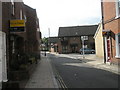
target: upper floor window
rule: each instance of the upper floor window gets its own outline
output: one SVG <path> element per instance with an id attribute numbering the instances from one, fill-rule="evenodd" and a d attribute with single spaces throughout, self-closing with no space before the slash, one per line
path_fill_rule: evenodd
<path id="1" fill-rule="evenodd" d="M 116 16 L 117 18 L 120 17 L 120 0 L 116 0 Z"/>
<path id="2" fill-rule="evenodd" d="M 14 15 L 15 13 L 15 7 L 14 2 L 15 1 L 11 0 L 12 5 L 11 14 Z"/>
<path id="3" fill-rule="evenodd" d="M 25 23 L 27 20 L 26 15 L 24 15 Z"/>
<path id="4" fill-rule="evenodd" d="M 22 20 L 23 13 L 22 12 L 22 8 L 20 11 L 20 19 Z"/>
<path id="5" fill-rule="evenodd" d="M 120 16 L 120 0 L 118 2 L 118 6 L 119 14 Z"/>

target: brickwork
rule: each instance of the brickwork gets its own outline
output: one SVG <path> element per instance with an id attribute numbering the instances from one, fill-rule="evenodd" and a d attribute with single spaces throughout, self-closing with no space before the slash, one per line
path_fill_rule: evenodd
<path id="1" fill-rule="evenodd" d="M 63 53 L 63 47 L 66 46 L 67 46 L 67 53 L 79 53 L 80 48 L 82 48 L 82 42 L 80 37 L 68 37 L 67 36 L 68 40 L 62 43 L 61 40 L 59 40 L 58 45 L 58 51 L 59 53 Z M 95 48 L 95 42 L 93 38 L 93 36 L 89 36 L 88 35 L 89 39 L 85 41 L 85 46 L 86 44 L 88 48 L 96 49 Z M 65 45 L 62 44 L 64 43 L 67 42 L 67 44 Z"/>
<path id="2" fill-rule="evenodd" d="M 20 65 L 16 65 L 19 63 L 12 63 L 14 62 L 18 62 L 18 56 L 21 55 L 22 57 L 25 57 L 24 54 L 25 56 L 28 52 L 31 53 L 36 53 L 40 55 L 40 50 L 39 48 L 40 44 L 41 32 L 37 30 L 39 29 L 40 31 L 39 26 L 39 21 L 37 17 L 37 14 L 35 9 L 31 8 L 28 5 L 29 9 L 26 9 L 25 7 L 26 5 L 22 2 L 14 2 L 14 4 L 10 2 L 3 2 L 2 5 L 2 31 L 6 33 L 6 43 L 7 49 L 6 47 L 7 52 L 6 50 L 7 67 L 7 71 L 10 72 L 13 68 L 13 65 L 19 66 Z M 11 32 L 10 29 L 10 20 L 26 20 L 24 30 L 24 32 Z M 8 74 L 8 80 L 10 75 L 8 72 L 9 76 Z M 23 59 L 23 63 L 25 60 L 24 60 L 25 58 Z M 13 6 L 14 8 L 14 9 L 12 8 Z M 14 69 L 14 71 L 15 70 L 17 69 Z M 18 67 L 14 67 L 16 68 Z M 28 12 L 30 13 L 27 13 Z"/>
<path id="3" fill-rule="evenodd" d="M 102 12 L 103 10 L 102 14 L 103 12 L 103 18 L 104 28 L 102 29 L 106 30 L 110 30 L 111 32 L 111 37 L 110 35 L 111 41 L 111 58 L 112 62 L 117 62 L 120 60 L 116 58 L 115 59 L 116 53 L 116 44 L 115 35 L 119 33 L 120 33 L 120 25 L 119 21 L 120 23 L 120 18 L 116 18 L 116 2 L 103 2 L 103 7 L 102 5 L 103 9 Z"/>

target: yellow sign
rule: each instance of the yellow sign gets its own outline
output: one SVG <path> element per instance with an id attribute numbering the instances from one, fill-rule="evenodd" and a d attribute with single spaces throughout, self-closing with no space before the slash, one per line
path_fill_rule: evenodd
<path id="1" fill-rule="evenodd" d="M 24 27 L 25 25 L 25 20 L 10 20 L 10 27 Z"/>
<path id="2" fill-rule="evenodd" d="M 103 31 L 105 32 L 102 32 L 102 35 L 104 35 L 108 32 Z"/>

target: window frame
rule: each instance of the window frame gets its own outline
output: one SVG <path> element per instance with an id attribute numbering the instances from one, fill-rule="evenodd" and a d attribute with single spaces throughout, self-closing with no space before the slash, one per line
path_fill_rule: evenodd
<path id="1" fill-rule="evenodd" d="M 20 20 L 24 19 L 23 18 L 23 11 L 24 10 L 20 9 Z"/>
<path id="2" fill-rule="evenodd" d="M 11 0 L 12 9 L 11 12 L 12 15 L 15 15 L 15 4 L 13 0 Z"/>
<path id="3" fill-rule="evenodd" d="M 116 56 L 114 57 L 119 58 L 120 58 L 120 40 L 119 42 L 120 37 L 120 33 L 119 33 L 115 35 L 116 41 Z"/>
<path id="4" fill-rule="evenodd" d="M 119 10 L 120 6 L 120 0 L 116 0 L 116 19 L 120 17 L 120 8 Z"/>

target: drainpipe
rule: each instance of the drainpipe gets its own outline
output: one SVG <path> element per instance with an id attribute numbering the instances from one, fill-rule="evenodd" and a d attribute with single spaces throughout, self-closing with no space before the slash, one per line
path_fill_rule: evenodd
<path id="1" fill-rule="evenodd" d="M 101 0 L 101 9 L 102 17 L 102 21 L 103 31 L 105 29 L 104 26 L 104 19 L 103 6 L 103 0 Z M 104 51 L 104 63 L 106 63 L 106 57 L 105 44 L 105 39 L 103 35 L 103 39 Z"/>

